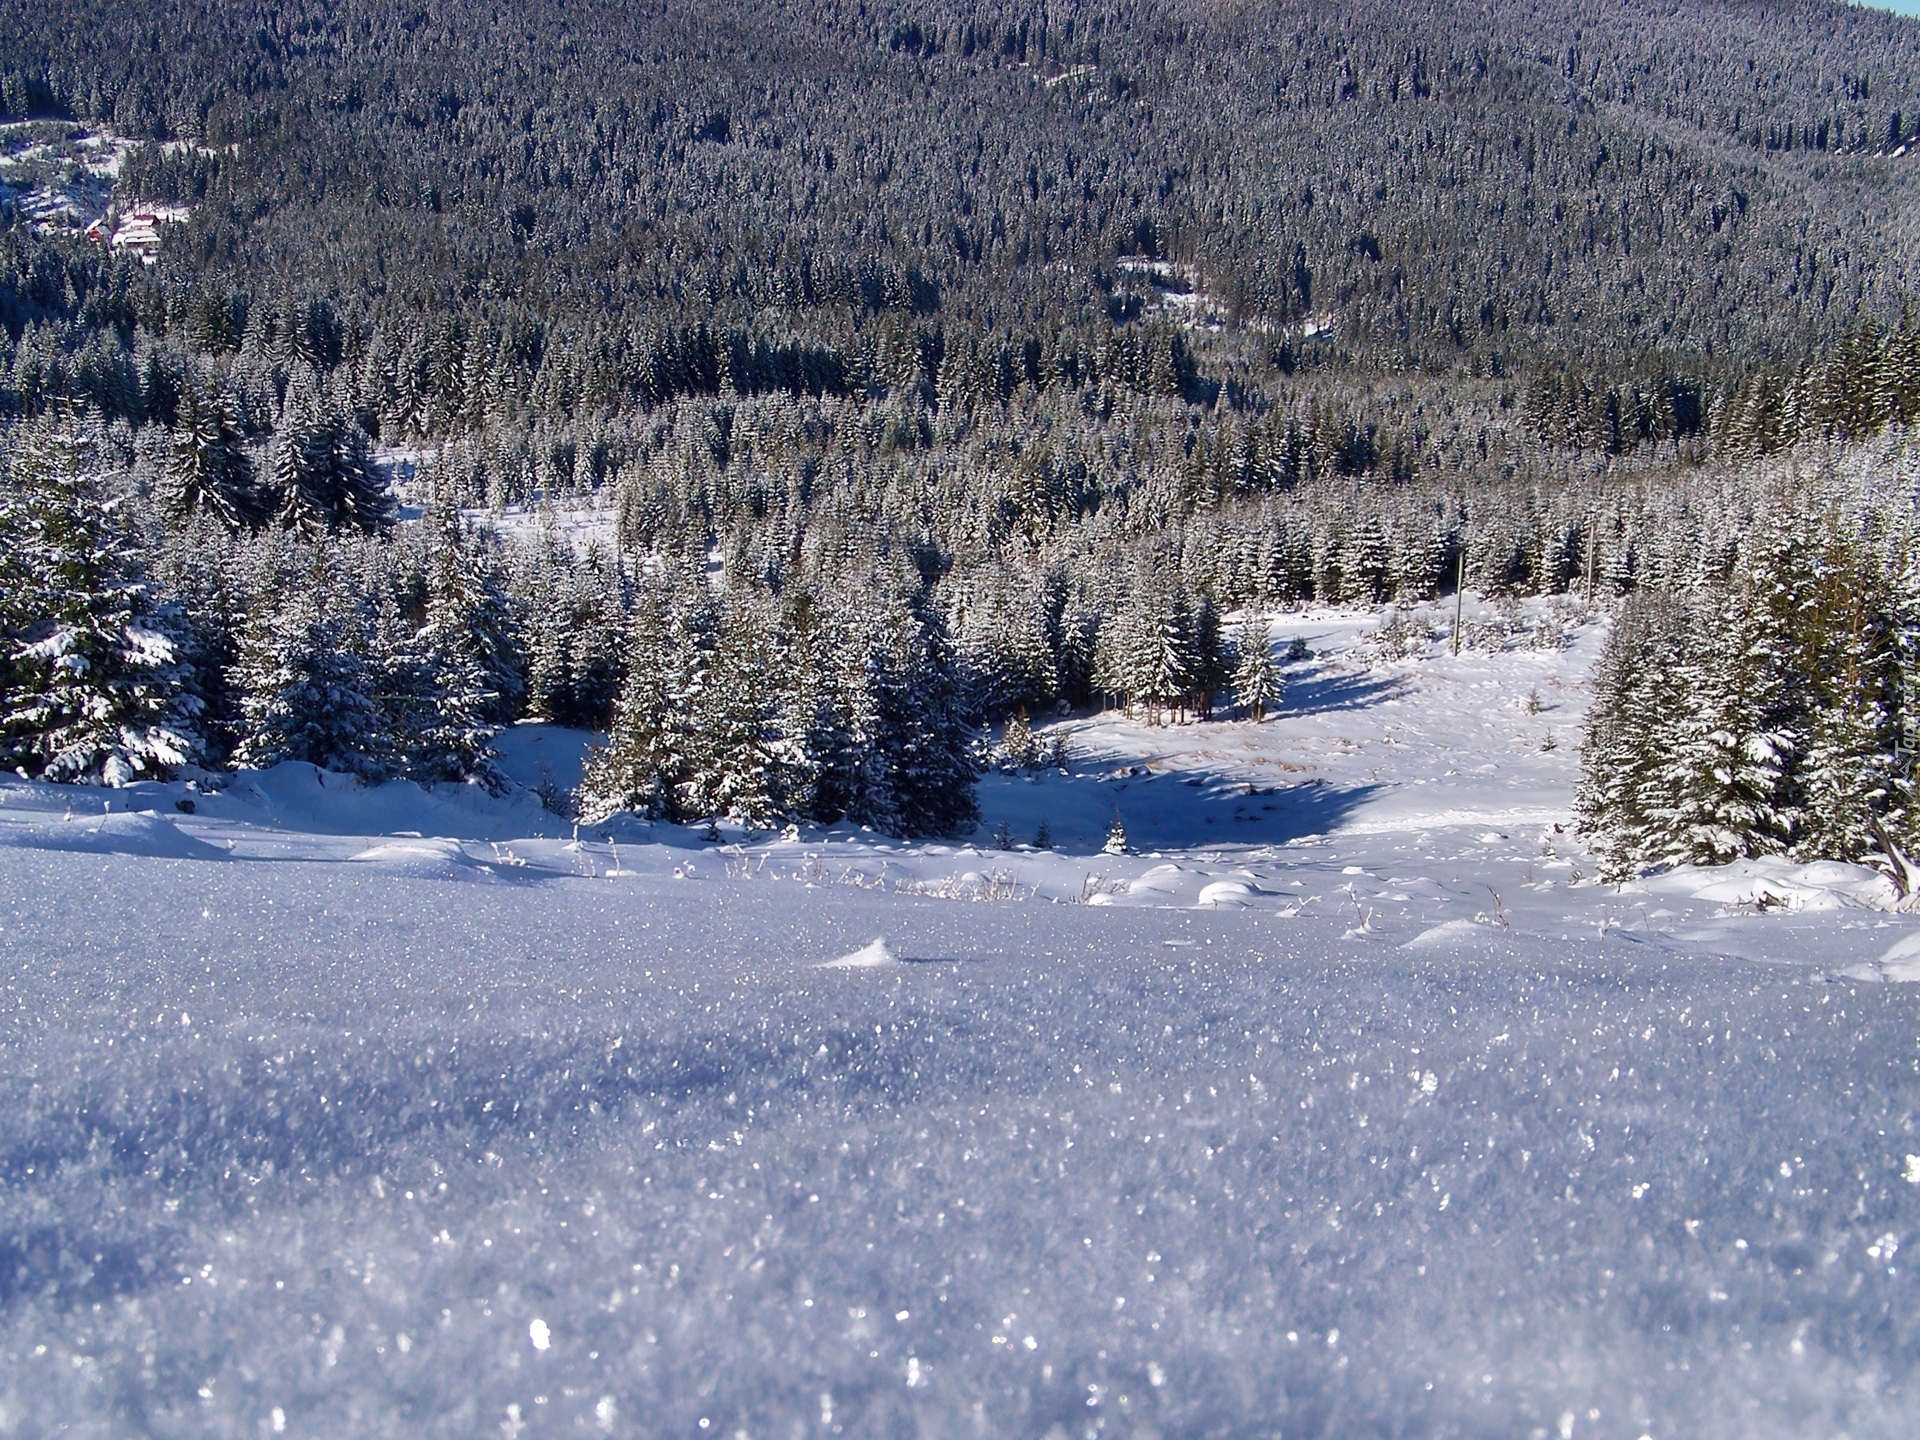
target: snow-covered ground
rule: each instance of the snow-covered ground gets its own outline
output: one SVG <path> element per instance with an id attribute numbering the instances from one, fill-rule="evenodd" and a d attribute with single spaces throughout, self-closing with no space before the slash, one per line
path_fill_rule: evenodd
<path id="1" fill-rule="evenodd" d="M 49 120 L 0 122 L 0 199 L 12 199 L 31 227 L 44 231 L 77 231 L 103 218 L 119 175 L 133 149 L 144 142 L 123 137 L 101 127 Z M 160 223 L 185 217 L 185 208 L 133 207 L 146 209 Z M 169 141 L 163 149 L 200 148 Z"/>
<path id="2" fill-rule="evenodd" d="M 1507 649 L 1375 660 L 1378 615 L 1310 611 L 1275 626 L 1305 644 L 1277 718 L 1150 729 L 1118 717 L 1071 717 L 1068 773 L 987 777 L 973 844 L 904 844 L 844 827 L 781 837 L 616 822 L 577 834 L 525 791 L 362 786 L 294 764 L 209 790 L 0 788 L 0 1434 L 1156 1435 L 1907 1436 L 1920 1409 L 1920 1316 L 1906 1262 L 1920 1239 L 1920 988 L 1920 933 L 1872 870 L 1768 863 L 1598 886 L 1567 818 L 1597 624 L 1573 625 L 1568 648 L 1531 648 L 1537 605 Z M 572 786 L 587 736 L 524 725 L 503 738 L 504 767 L 522 785 Z M 1001 825 L 1023 846 L 1045 818 L 1056 849 L 993 848 Z M 1099 853 L 1116 808 L 1135 854 Z"/>
<path id="3" fill-rule="evenodd" d="M 490 527 L 509 540 L 529 541 L 548 531 L 564 541 L 579 555 L 596 542 L 611 549 L 616 539 L 616 513 L 606 503 L 560 504 L 548 501 L 530 506 L 508 506 L 497 512 L 484 508 L 463 509 L 460 517 L 466 522 Z"/>

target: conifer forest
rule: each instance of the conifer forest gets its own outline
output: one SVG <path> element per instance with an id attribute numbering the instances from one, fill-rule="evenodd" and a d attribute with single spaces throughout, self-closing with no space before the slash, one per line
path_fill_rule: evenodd
<path id="1" fill-rule="evenodd" d="M 963 833 L 983 726 L 1060 705 L 1203 717 L 1233 703 L 1235 648 L 1221 617 L 1244 607 L 1592 590 L 1632 617 L 1617 641 L 1582 815 L 1619 862 L 1784 849 L 1854 857 L 1920 829 L 1910 798 L 1911 497 L 1866 485 L 1829 504 L 1842 456 L 1920 410 L 1920 332 L 1908 306 L 1919 253 L 1920 37 L 1894 16 L 1829 4 L 1431 6 L 666 6 L 641 14 L 553 0 L 507 9 L 53 1 L 0 12 L 0 105 L 12 164 L 0 198 L 0 457 L 5 469 L 4 759 L 24 775 L 90 782 L 295 758 L 370 776 L 485 779 L 490 732 L 527 715 L 608 731 L 581 812 L 861 819 L 901 834 Z M 47 218 L 46 200 L 106 135 L 120 148 L 103 219 L 162 206 L 158 246 L 119 245 Z M 582 552 L 538 528 L 503 537 L 485 516 L 591 498 L 613 510 L 615 539 Z M 1687 686 L 1686 718 L 1644 693 L 1648 654 L 1727 655 L 1753 672 Z M 1834 692 L 1826 586 L 1850 604 L 1844 692 Z M 1727 772 L 1713 747 L 1767 751 Z M 1712 737 L 1672 752 L 1661 726 Z"/>

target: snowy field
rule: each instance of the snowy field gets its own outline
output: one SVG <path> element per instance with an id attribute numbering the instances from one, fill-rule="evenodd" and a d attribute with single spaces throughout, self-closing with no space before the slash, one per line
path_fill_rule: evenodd
<path id="1" fill-rule="evenodd" d="M 1067 773 L 985 778 L 973 844 L 904 844 L 852 830 L 750 835 L 619 822 L 576 835 L 529 791 L 366 787 L 298 765 L 237 777 L 224 791 L 0 786 L 0 1435 L 859 1436 L 1903 1436 L 1920 1413 L 1920 1133 L 1920 927 L 1872 870 L 1767 863 L 1598 886 L 1567 817 L 1597 623 L 1548 646 L 1556 618 L 1534 606 L 1500 648 L 1383 659 L 1376 614 L 1287 615 L 1275 637 L 1303 641 L 1278 718 L 1151 729 L 1111 716 L 1071 717 Z M 525 725 L 502 739 L 507 771 L 523 786 L 570 787 L 586 736 Z M 1135 854 L 1098 853 L 1117 809 Z"/>

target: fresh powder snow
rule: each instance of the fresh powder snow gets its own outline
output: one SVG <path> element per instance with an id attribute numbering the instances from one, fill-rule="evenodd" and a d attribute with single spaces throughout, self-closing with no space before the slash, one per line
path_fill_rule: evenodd
<path id="1" fill-rule="evenodd" d="M 586 735 L 522 725 L 501 738 L 508 788 L 363 784 L 304 765 L 108 792 L 13 781 L 0 786 L 0 1077 L 9 1124 L 0 1141 L 0 1434 L 1262 1435 L 1907 1436 L 1916 1407 L 1916 1314 L 1908 1262 L 1920 1229 L 1920 925 L 1874 869 L 1761 861 L 1600 885 L 1568 815 L 1598 622 L 1572 624 L 1568 646 L 1382 657 L 1374 613 L 1309 610 L 1276 621 L 1275 643 L 1303 642 L 1274 718 L 1152 728 L 1119 715 L 1063 717 L 1065 764 L 982 779 L 982 823 L 970 843 L 906 843 L 844 825 L 758 833 L 616 820 L 577 828 L 540 805 L 535 786 L 576 784 Z M 1130 853 L 1100 853 L 1117 809 Z"/>

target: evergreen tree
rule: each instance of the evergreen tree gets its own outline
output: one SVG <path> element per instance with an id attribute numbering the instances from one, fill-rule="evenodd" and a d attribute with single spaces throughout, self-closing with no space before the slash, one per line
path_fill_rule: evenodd
<path id="1" fill-rule="evenodd" d="M 1039 762 L 1042 753 L 1031 729 L 1027 713 L 1023 706 L 1009 721 L 1000 744 L 996 747 L 993 757 L 994 763 L 1004 769 L 1016 771 L 1029 769 Z"/>
<path id="2" fill-rule="evenodd" d="M 484 590 L 475 581 L 456 526 L 443 531 L 434 556 L 427 601 L 426 623 L 414 638 L 424 689 L 424 704 L 406 742 L 409 774 L 424 783 L 446 780 L 498 783 L 492 740 L 497 730 L 489 720 L 500 698 L 483 661 L 491 653 L 483 632 Z"/>
<path id="3" fill-rule="evenodd" d="M 1786 849 L 1796 820 L 1786 779 L 1797 739 L 1786 713 L 1783 657 L 1762 598 L 1744 585 L 1718 597 L 1718 608 L 1705 616 L 1693 610 L 1677 659 L 1659 675 L 1653 706 L 1639 718 L 1642 750 L 1635 849 L 1644 858 L 1675 864 L 1712 864 Z"/>
<path id="4" fill-rule="evenodd" d="M 964 719 L 961 684 L 951 645 L 939 616 L 926 604 L 895 610 L 893 645 L 896 667 L 889 670 L 877 696 L 881 732 L 890 737 L 894 773 L 890 780 L 896 814 L 892 832 L 904 836 L 966 834 L 978 821 L 973 735 Z"/>
<path id="5" fill-rule="evenodd" d="M 1189 689 L 1195 713 L 1203 720 L 1211 718 L 1214 697 L 1230 683 L 1231 674 L 1218 612 L 1210 595 L 1203 592 L 1195 608 L 1190 632 L 1192 636 L 1189 672 Z"/>
<path id="6" fill-rule="evenodd" d="M 566 647 L 567 702 L 563 723 L 594 730 L 606 728 L 621 685 L 623 667 L 620 654 L 620 637 L 625 627 L 625 610 L 620 579 L 611 557 L 597 541 L 590 545 L 581 568 Z"/>
<path id="7" fill-rule="evenodd" d="M 230 533 L 253 522 L 255 504 L 250 467 L 231 407 L 217 390 L 209 391 L 189 380 L 181 393 L 167 466 L 156 494 L 162 511 L 176 525 L 189 523 L 196 516 L 205 514 Z"/>
<path id="8" fill-rule="evenodd" d="M 1787 578 L 1792 587 L 1792 630 L 1796 648 L 1804 658 L 1804 743 L 1796 771 L 1801 818 L 1794 849 L 1810 858 L 1861 859 L 1881 849 L 1884 822 L 1901 807 L 1897 722 L 1896 592 L 1892 579 L 1866 557 L 1858 540 L 1834 529 L 1809 550 L 1799 574 Z"/>
<path id="9" fill-rule="evenodd" d="M 238 658 L 239 634 L 245 623 L 247 587 L 241 564 L 243 553 L 217 521 L 203 511 L 181 528 L 168 534 L 154 560 L 154 580 L 174 613 L 172 627 L 186 676 L 186 691 L 199 703 L 198 726 L 206 765 L 224 764 L 239 739 L 242 721 L 232 673 Z"/>
<path id="10" fill-rule="evenodd" d="M 1132 697 L 1147 708 L 1149 723 L 1164 724 L 1168 710 L 1183 706 L 1194 693 L 1199 661 L 1182 596 L 1163 595 L 1156 597 L 1147 623 L 1136 632 L 1142 645 L 1134 667 Z"/>
<path id="11" fill-rule="evenodd" d="M 434 504 L 422 518 L 421 528 L 429 537 L 431 576 L 429 599 L 437 593 L 448 613 L 457 613 L 460 644 L 480 670 L 478 693 L 487 697 L 477 718 L 496 729 L 516 720 L 527 685 L 523 670 L 524 644 L 513 604 L 508 596 L 486 531 L 464 528 L 456 511 L 446 504 Z"/>
<path id="12" fill-rule="evenodd" d="M 628 811 L 653 819 L 678 819 L 675 798 L 679 762 L 670 689 L 669 638 L 660 597 L 643 592 L 634 610 L 627 648 L 626 678 L 617 703 L 607 746 L 590 748 L 583 775 L 578 802 L 582 821 L 592 824 Z"/>
<path id="13" fill-rule="evenodd" d="M 1233 647 L 1234 663 L 1232 682 L 1235 700 L 1245 718 L 1260 721 L 1279 706 L 1283 688 L 1281 678 L 1272 653 L 1269 623 L 1263 615 L 1249 612 L 1236 630 Z"/>
<path id="14" fill-rule="evenodd" d="M 689 815 L 727 816 L 751 826 L 768 827 L 776 817 L 774 737 L 769 728 L 773 707 L 765 683 L 766 670 L 757 617 L 749 607 L 736 603 L 721 615 L 720 634 L 700 690 L 698 705 L 689 718 L 689 765 L 679 788 L 680 809 Z"/>
<path id="15" fill-rule="evenodd" d="M 373 467 L 369 437 L 352 421 L 323 414 L 318 400 L 310 397 L 289 400 L 272 450 L 272 481 L 279 523 L 309 538 L 344 529 L 377 531 L 393 521 L 393 502 L 384 477 Z"/>
<path id="16" fill-rule="evenodd" d="M 23 775 L 57 781 L 122 785 L 139 778 L 161 777 L 197 754 L 199 701 L 189 693 L 169 621 L 138 577 L 112 501 L 103 496 L 86 440 L 70 432 L 30 442 L 14 460 L 11 485 L 0 493 L 0 636 L 6 651 L 0 680 L 0 754 Z"/>
<path id="17" fill-rule="evenodd" d="M 378 677 L 370 673 L 364 652 L 365 624 L 355 601 L 344 593 L 325 558 L 316 558 L 304 584 L 292 586 L 277 604 L 265 599 L 250 621 L 242 641 L 239 676 L 246 735 L 234 754 L 236 764 L 263 769 L 287 761 L 301 761 L 327 770 L 378 778 L 384 773 L 393 748 L 374 696 Z"/>
<path id="18" fill-rule="evenodd" d="M 1628 604 L 1616 619 L 1593 678 L 1594 696 L 1588 711 L 1573 813 L 1580 831 L 1600 860 L 1601 878 L 1614 881 L 1626 878 L 1649 856 L 1654 839 L 1646 810 L 1661 799 L 1652 781 L 1660 756 L 1659 725 L 1673 696 L 1669 680 L 1679 660 L 1678 624 L 1673 605 L 1638 599 Z"/>

